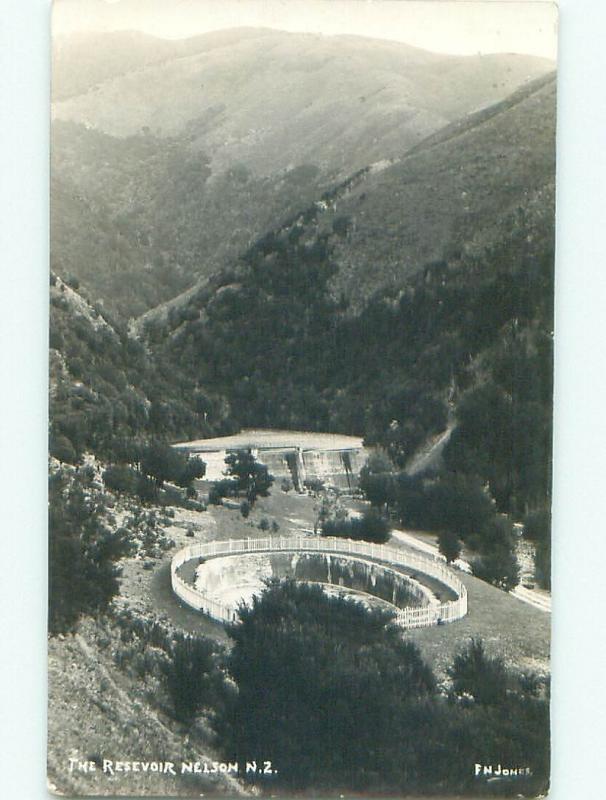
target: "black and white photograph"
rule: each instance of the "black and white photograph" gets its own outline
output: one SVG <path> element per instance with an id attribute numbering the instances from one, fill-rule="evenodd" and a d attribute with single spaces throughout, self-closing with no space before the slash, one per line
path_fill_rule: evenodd
<path id="1" fill-rule="evenodd" d="M 550 786 L 551 575 L 557 12 L 554 3 L 410 0 L 55 0 L 52 15 L 50 165 L 48 655 L 48 790 L 61 796 L 544 798 Z"/>

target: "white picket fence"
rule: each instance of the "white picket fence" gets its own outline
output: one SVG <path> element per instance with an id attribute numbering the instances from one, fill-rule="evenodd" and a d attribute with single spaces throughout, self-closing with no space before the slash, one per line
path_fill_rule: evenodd
<path id="1" fill-rule="evenodd" d="M 440 557 L 427 554 L 416 554 L 383 545 L 334 537 L 298 535 L 234 540 L 219 540 L 206 543 L 189 545 L 176 553 L 171 562 L 171 577 L 172 587 L 177 596 L 189 606 L 201 611 L 217 621 L 226 622 L 235 621 L 238 607 L 211 599 L 202 590 L 187 583 L 178 575 L 179 568 L 185 563 L 194 559 L 205 559 L 256 552 L 298 551 L 307 552 L 318 552 L 357 556 L 405 568 L 432 577 L 456 593 L 457 599 L 435 605 L 398 609 L 394 621 L 403 628 L 424 627 L 456 621 L 467 614 L 467 591 L 465 586 Z"/>

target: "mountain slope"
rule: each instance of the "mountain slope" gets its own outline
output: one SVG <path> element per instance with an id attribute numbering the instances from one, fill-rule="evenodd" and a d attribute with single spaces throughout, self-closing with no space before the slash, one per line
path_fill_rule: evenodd
<path id="1" fill-rule="evenodd" d="M 346 36 L 325 37 L 313 34 L 296 34 L 264 29 L 238 29 L 203 35 L 182 44 L 172 58 L 159 61 L 166 44 L 159 39 L 158 62 L 105 79 L 97 88 L 54 104 L 55 118 L 79 122 L 117 137 L 133 135 L 145 128 L 164 137 L 189 132 L 193 147 L 209 152 L 213 174 L 243 160 L 254 172 L 274 172 L 309 161 L 323 168 L 352 171 L 378 159 L 402 153 L 407 147 L 461 115 L 501 100 L 522 83 L 547 72 L 551 63 L 530 56 L 504 55 L 461 57 L 430 53 L 403 44 Z M 114 41 L 106 36 L 98 40 L 99 55 L 114 52 Z M 198 51 L 189 56 L 179 54 L 190 49 Z"/>
<path id="2" fill-rule="evenodd" d="M 509 238 L 517 227 L 535 242 L 536 252 L 550 243 L 553 226 L 555 179 L 555 75 L 548 75 L 513 93 L 509 98 L 433 134 L 398 160 L 378 162 L 358 172 L 321 195 L 310 206 L 267 234 L 262 247 L 271 249 L 271 243 L 292 239 L 310 245 L 322 240 L 334 265 L 328 285 L 334 298 L 342 298 L 355 307 L 362 307 L 374 294 L 404 288 L 410 277 L 430 263 L 445 261 L 455 270 L 466 259 L 481 259 L 483 253 Z M 208 300 L 207 281 L 201 283 L 198 290 L 192 288 L 166 305 L 176 319 L 180 309 L 196 302 L 197 293 Z M 145 314 L 144 321 L 151 323 L 166 316 L 163 305 Z"/>
<path id="3" fill-rule="evenodd" d="M 529 232 L 539 219 L 549 226 L 554 213 L 555 167 L 555 76 L 546 76 L 489 110 L 480 112 L 428 138 L 395 164 L 373 169 L 347 193 L 320 213 L 315 235 L 327 235 L 334 246 L 333 257 L 339 268 L 332 288 L 352 300 L 362 301 L 380 288 L 401 286 L 404 278 L 427 263 L 444 259 L 455 262 L 468 256 L 477 256 L 500 239 L 512 224 L 526 225 Z"/>
<path id="4" fill-rule="evenodd" d="M 501 510 L 545 504 L 549 489 L 554 206 L 554 80 L 546 78 L 502 103 L 436 135 L 398 162 L 362 169 L 280 227 L 260 238 L 232 267 L 141 319 L 140 328 L 154 350 L 230 400 L 233 424 L 331 431 L 365 436 L 367 442 L 383 445 L 403 467 L 424 440 L 445 430 L 450 419 L 459 419 L 444 454 L 450 467 L 488 480 Z"/>
<path id="5" fill-rule="evenodd" d="M 512 89 L 546 71 L 550 62 L 523 56 L 456 57 L 433 54 L 399 44 L 352 37 L 325 37 L 263 30 L 243 29 L 209 34 L 176 44 L 132 34 L 114 34 L 75 40 L 71 52 L 68 39 L 55 62 L 56 96 L 52 144 L 53 210 L 51 236 L 54 266 L 62 274 L 74 273 L 98 297 L 125 316 L 138 315 L 228 264 L 265 232 L 275 228 L 352 173 L 372 163 L 395 159 L 443 126 L 505 97 Z M 78 63 L 85 47 L 89 55 L 75 84 L 65 77 L 70 64 Z M 61 86 L 70 96 L 61 100 Z"/>
<path id="6" fill-rule="evenodd" d="M 229 410 L 224 400 L 204 392 L 198 380 L 175 372 L 172 364 L 165 362 L 159 354 L 153 354 L 108 316 L 99 305 L 91 303 L 78 289 L 77 284 L 69 285 L 51 273 L 50 302 L 50 424 L 51 454 L 72 463 L 86 450 L 105 457 L 114 455 L 130 443 L 147 440 L 188 437 L 222 431 Z"/>

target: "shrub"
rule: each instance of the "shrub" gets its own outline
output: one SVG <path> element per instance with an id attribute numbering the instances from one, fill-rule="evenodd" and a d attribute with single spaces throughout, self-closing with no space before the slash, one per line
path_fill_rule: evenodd
<path id="1" fill-rule="evenodd" d="M 326 596 L 320 587 L 287 582 L 271 585 L 251 606 L 239 609 L 240 622 L 229 629 L 235 643 L 228 658 L 228 668 L 239 689 L 216 723 L 226 758 L 245 759 L 247 753 L 270 752 L 280 767 L 275 783 L 289 789 L 331 787 L 357 789 L 368 786 L 369 774 L 365 754 L 379 751 L 387 764 L 397 764 L 403 773 L 415 767 L 417 755 L 410 747 L 418 732 L 411 729 L 412 706 L 418 701 L 419 714 L 434 688 L 434 678 L 415 645 L 403 639 L 399 631 L 389 625 L 391 614 L 380 611 L 367 611 L 360 604 Z"/>
<path id="2" fill-rule="evenodd" d="M 461 543 L 456 533 L 448 531 L 441 531 L 438 537 L 439 551 L 446 559 L 448 563 L 452 563 L 459 558 L 461 551 Z"/>
<path id="3" fill-rule="evenodd" d="M 461 696 L 465 695 L 470 696 L 478 703 L 484 705 L 497 705 L 503 703 L 506 697 L 506 672 L 503 660 L 489 657 L 485 652 L 483 642 L 478 639 L 471 639 L 469 645 L 457 654 L 449 671 L 453 684 L 453 690 L 455 694 Z"/>
<path id="4" fill-rule="evenodd" d="M 221 680 L 221 676 L 215 662 L 215 647 L 211 639 L 182 635 L 175 641 L 164 669 L 166 684 L 172 700 L 175 717 L 182 722 L 191 723 L 202 708 L 212 706 L 215 700 L 217 687 Z"/>
<path id="5" fill-rule="evenodd" d="M 131 495 L 136 494 L 139 486 L 139 481 L 142 476 L 137 471 L 130 467 L 125 465 L 111 465 L 102 473 L 102 478 L 105 485 L 108 489 L 117 492 Z"/>
<path id="6" fill-rule="evenodd" d="M 212 485 L 209 490 L 208 500 L 209 504 L 214 505 L 222 505 L 223 499 L 221 494 L 216 485 Z"/>
<path id="7" fill-rule="evenodd" d="M 321 479 L 309 479 L 304 481 L 304 487 L 311 493 L 316 495 L 320 493 L 324 490 L 325 486 L 325 482 Z"/>
<path id="8" fill-rule="evenodd" d="M 76 451 L 75 447 L 67 436 L 60 435 L 51 435 L 49 441 L 49 450 L 50 454 L 62 463 L 76 464 L 80 462 L 81 458 Z"/>
<path id="9" fill-rule="evenodd" d="M 482 542 L 483 555 L 473 561 L 471 566 L 473 574 L 477 577 L 499 588 L 509 592 L 517 586 L 520 581 L 520 571 L 515 553 L 514 544 L 511 536 L 507 534 L 507 521 L 496 519 L 489 531 L 490 537 Z"/>
<path id="10" fill-rule="evenodd" d="M 334 536 L 359 540 L 364 540 L 375 543 L 384 543 L 389 540 L 391 528 L 387 519 L 374 509 L 370 508 L 361 518 L 343 519 L 328 519 L 322 523 L 322 534 L 326 536 Z"/>

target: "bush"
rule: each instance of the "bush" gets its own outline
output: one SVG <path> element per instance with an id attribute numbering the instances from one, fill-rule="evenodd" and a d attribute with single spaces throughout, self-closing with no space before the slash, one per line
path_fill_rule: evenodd
<path id="1" fill-rule="evenodd" d="M 240 505 L 240 512 L 243 518 L 246 519 L 250 514 L 251 508 L 250 504 L 247 500 L 243 500 L 241 504 Z"/>
<path id="2" fill-rule="evenodd" d="M 456 655 L 449 673 L 452 679 L 454 693 L 460 696 L 466 695 L 472 697 L 477 702 L 483 705 L 496 705 L 504 703 L 506 696 L 506 672 L 503 660 L 486 656 L 482 641 L 478 639 L 471 639 L 469 645 Z"/>
<path id="3" fill-rule="evenodd" d="M 448 531 L 441 531 L 438 537 L 439 551 L 446 559 L 447 563 L 451 563 L 455 561 L 459 558 L 461 551 L 461 543 L 456 533 Z"/>
<path id="4" fill-rule="evenodd" d="M 214 505 L 222 505 L 223 499 L 221 494 L 216 485 L 212 485 L 209 490 L 208 500 L 209 504 Z"/>
<path id="5" fill-rule="evenodd" d="M 50 455 L 63 463 L 67 463 L 75 465 L 79 463 L 81 459 L 70 439 L 66 436 L 60 434 L 58 435 L 51 435 L 49 441 L 49 449 Z"/>
<path id="6" fill-rule="evenodd" d="M 391 528 L 387 519 L 374 509 L 369 509 L 361 518 L 329 519 L 322 523 L 322 535 L 327 536 L 334 536 L 358 540 L 364 540 L 375 543 L 383 544 L 389 540 Z"/>
<path id="7" fill-rule="evenodd" d="M 535 577 L 541 587 L 548 590 L 551 590 L 551 545 L 549 537 L 547 540 L 539 541 L 536 546 L 535 561 Z"/>
<path id="8" fill-rule="evenodd" d="M 280 767 L 275 784 L 294 791 L 304 787 L 350 789 L 368 787 L 369 775 L 367 757 L 369 752 L 380 753 L 388 766 L 389 776 L 381 770 L 381 786 L 393 779 L 392 764 L 404 773 L 415 766 L 417 755 L 409 748 L 419 733 L 411 728 L 412 707 L 419 702 L 419 714 L 435 685 L 434 678 L 415 645 L 403 639 L 399 630 L 389 625 L 391 614 L 380 611 L 367 611 L 360 604 L 326 596 L 321 587 L 287 582 L 271 585 L 261 596 L 239 611 L 240 623 L 229 628 L 234 645 L 228 658 L 228 668 L 239 689 L 232 702 L 216 721 L 226 759 L 241 760 L 251 753 L 269 752 Z"/>
<path id="9" fill-rule="evenodd" d="M 314 494 L 318 494 L 322 492 L 325 487 L 325 482 L 321 479 L 309 479 L 304 481 L 304 486 L 310 493 Z"/>
<path id="10" fill-rule="evenodd" d="M 89 473 L 72 474 L 62 470 L 51 475 L 49 481 L 49 629 L 52 634 L 68 632 L 74 628 L 81 614 L 96 615 L 105 611 L 119 588 L 117 561 L 133 551 L 129 533 L 124 529 L 115 530 L 113 520 L 106 507 L 102 493 L 95 489 Z"/>
<path id="11" fill-rule="evenodd" d="M 132 495 L 137 494 L 140 478 L 142 477 L 139 472 L 126 465 L 110 465 L 102 474 L 103 481 L 106 487 L 111 490 L 120 493 Z"/>
<path id="12" fill-rule="evenodd" d="M 182 635 L 175 641 L 168 662 L 165 666 L 165 674 L 166 684 L 172 700 L 176 720 L 190 724 L 202 708 L 212 706 L 216 699 L 217 689 L 221 681 L 221 674 L 215 662 L 215 646 L 211 639 Z"/>
<path id="13" fill-rule="evenodd" d="M 499 588 L 509 592 L 517 586 L 520 581 L 520 570 L 515 553 L 514 544 L 511 536 L 504 535 L 503 531 L 508 527 L 504 520 L 496 520 L 490 532 L 492 537 L 482 542 L 483 555 L 473 561 L 471 565 L 472 571 L 475 576 Z"/>
<path id="14" fill-rule="evenodd" d="M 154 481 L 144 475 L 140 474 L 138 478 L 136 492 L 142 503 L 156 503 L 158 496 L 158 492 L 157 487 Z"/>
<path id="15" fill-rule="evenodd" d="M 237 493 L 237 482 L 229 478 L 216 481 L 212 484 L 209 494 L 212 492 L 213 496 L 217 498 L 228 497 L 234 497 Z"/>
<path id="16" fill-rule="evenodd" d="M 524 536 L 534 542 L 545 542 L 550 538 L 551 530 L 551 515 L 549 509 L 542 509 L 531 512 L 525 516 L 523 523 L 524 525 Z"/>

